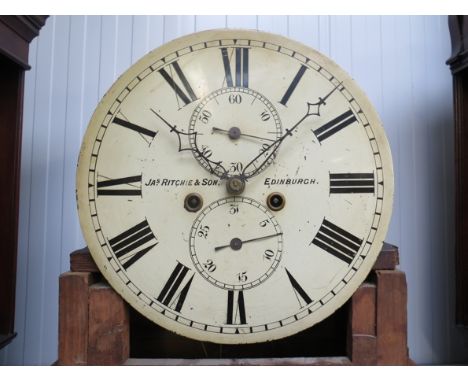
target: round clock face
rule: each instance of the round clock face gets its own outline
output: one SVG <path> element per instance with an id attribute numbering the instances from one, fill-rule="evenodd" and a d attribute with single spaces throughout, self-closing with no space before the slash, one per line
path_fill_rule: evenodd
<path id="1" fill-rule="evenodd" d="M 331 61 L 312 49 L 283 37 L 261 32 L 236 30 L 215 30 L 190 35 L 171 42 L 146 55 L 119 78 L 99 104 L 90 122 L 82 144 L 77 173 L 77 199 L 82 230 L 95 262 L 114 289 L 138 311 L 156 323 L 179 334 L 200 340 L 222 343 L 251 343 L 281 338 L 306 329 L 330 315 L 346 301 L 367 276 L 381 248 L 390 219 L 393 194 L 393 174 L 391 157 L 384 131 L 371 104 L 350 77 Z"/>

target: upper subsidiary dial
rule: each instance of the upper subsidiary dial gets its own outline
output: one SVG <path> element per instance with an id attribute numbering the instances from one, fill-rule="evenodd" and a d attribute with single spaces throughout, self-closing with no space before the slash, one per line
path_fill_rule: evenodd
<path id="1" fill-rule="evenodd" d="M 277 111 L 270 101 L 263 95 L 249 88 L 237 87 L 229 87 L 214 91 L 202 100 L 191 116 L 189 132 L 190 143 L 194 151 L 195 157 L 203 167 L 221 177 L 238 175 L 242 174 L 248 177 L 253 172 L 260 173 L 273 161 L 274 155 L 267 160 L 261 156 L 251 163 L 248 171 L 244 172 L 244 168 L 248 165 L 250 160 L 268 149 L 271 144 L 282 135 L 282 125 Z M 208 164 L 206 158 L 217 165 Z M 202 156 L 198 155 L 198 151 L 202 152 Z"/>

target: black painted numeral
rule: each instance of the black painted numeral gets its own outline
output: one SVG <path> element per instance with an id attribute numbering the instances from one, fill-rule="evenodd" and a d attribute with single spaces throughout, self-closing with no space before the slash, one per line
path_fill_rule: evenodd
<path id="1" fill-rule="evenodd" d="M 235 324 L 246 324 L 246 315 L 244 298 L 243 291 L 236 291 L 228 290 L 227 314 L 227 319 L 226 323 L 230 325 Z"/>
<path id="2" fill-rule="evenodd" d="M 142 176 L 137 174 L 136 176 L 132 176 L 123 178 L 113 179 L 106 178 L 106 180 L 102 180 L 97 182 L 97 196 L 142 196 L 141 186 Z M 100 178 L 104 178 L 103 176 L 99 176 Z"/>
<path id="3" fill-rule="evenodd" d="M 324 220 L 317 234 L 310 244 L 314 244 L 339 259 L 349 264 L 351 263 L 359 250 L 362 243 L 362 240 L 325 219 Z"/>
<path id="4" fill-rule="evenodd" d="M 313 300 L 311 299 L 300 285 L 287 269 L 285 268 L 287 275 L 296 295 L 297 298 L 301 307 L 301 308 L 313 302 Z"/>
<path id="5" fill-rule="evenodd" d="M 231 66 L 231 62 L 227 48 L 221 48 L 221 51 L 225 74 L 226 84 L 227 87 L 243 87 L 248 88 L 249 84 L 249 48 L 242 48 L 238 47 L 233 49 L 233 52 L 235 56 L 235 83 L 232 75 Z"/>
<path id="6" fill-rule="evenodd" d="M 287 107 L 287 103 L 292 94 L 296 88 L 299 82 L 307 69 L 307 67 L 303 65 L 302 64 L 300 68 L 298 71 L 295 76 L 281 100 L 280 103 Z"/>
<path id="7" fill-rule="evenodd" d="M 190 269 L 181 263 L 177 262 L 177 264 L 171 274 L 160 293 L 156 299 L 164 305 L 178 312 L 180 312 L 186 299 L 188 293 L 194 276 L 193 274 L 186 282 L 184 286 L 183 283 L 188 277 Z"/>
<path id="8" fill-rule="evenodd" d="M 157 132 L 153 131 L 150 130 L 130 122 L 121 118 L 117 117 L 116 116 L 112 122 L 121 126 L 151 138 L 152 139 L 156 136 Z"/>
<path id="9" fill-rule="evenodd" d="M 158 244 L 158 242 L 151 230 L 146 219 L 145 220 L 111 239 L 109 239 L 109 243 L 115 255 L 119 260 L 124 268 L 127 269 L 146 254 L 150 250 Z"/>
<path id="10" fill-rule="evenodd" d="M 194 92 L 184 73 L 182 71 L 177 61 L 176 61 L 171 64 L 169 68 L 173 68 L 175 72 L 175 75 L 173 75 L 173 71 L 169 70 L 170 74 L 163 68 L 159 70 L 159 72 L 176 94 L 177 97 L 186 105 L 198 99 Z M 174 78 L 174 77 L 178 77 L 178 81 L 181 86 L 178 85 Z"/>
<path id="11" fill-rule="evenodd" d="M 348 126 L 357 121 L 355 116 L 351 109 L 350 109 L 317 129 L 313 131 L 320 143 L 321 142 Z"/>
<path id="12" fill-rule="evenodd" d="M 330 173 L 330 193 L 336 193 L 340 194 L 347 193 L 374 193 L 375 190 L 374 173 Z"/>

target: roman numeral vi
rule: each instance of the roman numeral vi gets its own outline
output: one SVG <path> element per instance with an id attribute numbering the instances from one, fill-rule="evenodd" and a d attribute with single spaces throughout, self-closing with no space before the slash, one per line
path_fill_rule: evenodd
<path id="1" fill-rule="evenodd" d="M 227 315 L 227 319 L 226 324 L 232 325 L 233 324 L 246 324 L 246 315 L 244 298 L 243 291 L 237 291 L 229 290 L 228 292 Z"/>

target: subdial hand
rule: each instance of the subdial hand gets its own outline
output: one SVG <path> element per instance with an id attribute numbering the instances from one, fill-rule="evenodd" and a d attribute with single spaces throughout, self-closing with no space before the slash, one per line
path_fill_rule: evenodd
<path id="1" fill-rule="evenodd" d="M 234 140 L 239 138 L 242 137 L 248 137 L 257 139 L 265 141 L 275 142 L 275 140 L 249 134 L 242 133 L 239 128 L 235 127 L 233 127 L 228 130 L 223 129 L 215 127 L 213 127 L 211 132 L 217 132 L 227 134 L 230 138 Z"/>
<path id="2" fill-rule="evenodd" d="M 233 238 L 229 244 L 227 245 L 219 246 L 214 248 L 214 251 L 218 251 L 225 248 L 230 247 L 234 250 L 239 250 L 242 246 L 243 244 L 247 243 L 266 239 L 282 235 L 283 233 L 281 232 L 279 233 L 273 234 L 265 236 L 255 238 L 246 240 L 242 240 L 238 238 Z"/>

